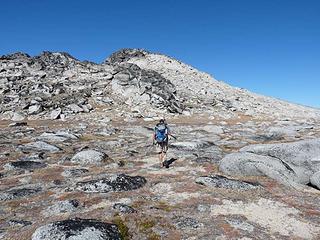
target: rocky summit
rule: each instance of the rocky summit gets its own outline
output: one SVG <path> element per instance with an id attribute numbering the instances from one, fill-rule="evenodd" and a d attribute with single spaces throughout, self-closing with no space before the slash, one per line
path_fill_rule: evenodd
<path id="1" fill-rule="evenodd" d="M 92 240 L 113 239 L 209 239 L 320 239 L 320 231 L 320 110 L 290 103 L 252 93 L 244 89 L 232 87 L 190 66 L 165 55 L 152 53 L 142 49 L 122 49 L 112 54 L 101 64 L 79 60 L 66 53 L 43 52 L 37 57 L 22 53 L 0 56 L 0 239 L 88 239 Z M 157 148 L 151 143 L 154 126 L 161 118 L 165 118 L 173 135 L 169 140 L 169 148 L 164 165 L 159 164 Z"/>

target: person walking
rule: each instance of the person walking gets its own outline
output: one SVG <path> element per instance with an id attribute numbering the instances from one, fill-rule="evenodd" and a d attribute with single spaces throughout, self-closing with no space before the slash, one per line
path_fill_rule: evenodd
<path id="1" fill-rule="evenodd" d="M 156 146 L 157 144 L 159 157 L 160 167 L 163 167 L 163 163 L 165 160 L 168 149 L 168 144 L 170 132 L 170 130 L 165 120 L 166 119 L 160 119 L 160 120 L 156 125 L 154 129 L 153 140 L 153 144 Z"/>

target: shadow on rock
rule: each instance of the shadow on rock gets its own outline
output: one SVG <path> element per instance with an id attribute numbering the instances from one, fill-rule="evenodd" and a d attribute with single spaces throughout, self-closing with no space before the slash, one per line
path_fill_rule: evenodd
<path id="1" fill-rule="evenodd" d="M 177 160 L 177 158 L 172 158 L 168 160 L 166 160 L 162 163 L 163 167 L 169 168 L 171 164 Z"/>

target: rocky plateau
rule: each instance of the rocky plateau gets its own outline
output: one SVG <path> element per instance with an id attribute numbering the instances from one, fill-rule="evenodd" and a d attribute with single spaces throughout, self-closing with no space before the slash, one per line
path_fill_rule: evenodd
<path id="1" fill-rule="evenodd" d="M 233 87 L 173 58 L 139 49 L 123 49 L 114 53 L 101 64 L 78 60 L 66 53 L 45 52 L 33 57 L 23 53 L 0 56 L 0 239 L 62 240 L 145 239 L 155 240 L 166 239 L 205 240 L 244 239 L 320 239 L 320 110 L 252 93 L 244 89 Z M 166 119 L 175 138 L 169 139 L 168 167 L 160 167 L 157 153 L 151 138 L 154 126 L 162 117 Z"/>

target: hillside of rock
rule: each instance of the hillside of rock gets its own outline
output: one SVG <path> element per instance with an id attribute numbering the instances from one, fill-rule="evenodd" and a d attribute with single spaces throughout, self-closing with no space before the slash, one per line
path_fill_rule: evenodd
<path id="1" fill-rule="evenodd" d="M 21 120 L 25 118 L 34 119 L 49 119 L 64 118 L 75 114 L 90 112 L 100 108 L 109 109 L 118 109 L 118 116 L 137 117 L 151 117 L 166 113 L 190 115 L 204 112 L 225 118 L 244 115 L 266 118 L 301 118 L 301 116 L 309 118 L 319 118 L 320 114 L 319 110 L 297 105 L 251 93 L 243 89 L 235 88 L 216 80 L 209 75 L 178 61 L 163 55 L 150 53 L 146 51 L 137 49 L 124 49 L 112 54 L 104 63 L 100 64 L 78 60 L 66 53 L 43 52 L 38 56 L 32 57 L 23 53 L 17 53 L 0 57 L 0 118 Z"/>
<path id="2" fill-rule="evenodd" d="M 46 52 L 34 57 L 21 53 L 2 56 L 0 62 L 0 239 L 11 240 L 103 240 L 107 239 L 162 240 L 175 240 L 284 239 L 320 239 L 320 125 L 319 110 L 305 107 L 254 94 L 244 90 L 231 87 L 187 65 L 166 56 L 135 49 L 124 49 L 113 54 L 102 64 L 80 61 L 65 53 Z M 169 148 L 164 166 L 159 163 L 158 150 L 152 141 L 153 128 L 164 115 L 173 136 L 169 140 Z"/>

